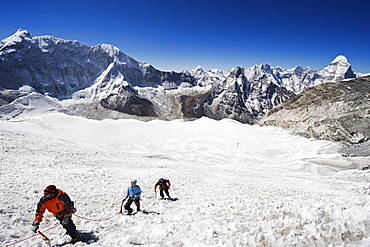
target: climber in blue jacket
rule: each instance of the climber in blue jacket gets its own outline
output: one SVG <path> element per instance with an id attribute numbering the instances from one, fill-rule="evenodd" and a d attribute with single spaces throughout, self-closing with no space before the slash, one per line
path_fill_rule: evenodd
<path id="1" fill-rule="evenodd" d="M 128 214 L 132 214 L 133 210 L 130 206 L 134 202 L 137 207 L 137 212 L 140 211 L 140 206 L 141 188 L 136 184 L 137 182 L 137 180 L 133 180 L 127 190 L 126 197 L 128 199 L 124 207 L 128 212 Z"/>

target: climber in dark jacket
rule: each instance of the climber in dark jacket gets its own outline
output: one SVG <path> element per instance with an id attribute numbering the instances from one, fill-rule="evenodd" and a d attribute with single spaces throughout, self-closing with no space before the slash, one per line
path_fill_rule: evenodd
<path id="1" fill-rule="evenodd" d="M 165 198 L 164 197 L 164 193 L 162 192 L 165 192 L 168 197 L 168 198 L 172 199 L 171 198 L 169 194 L 170 185 L 171 185 L 169 180 L 161 178 L 155 185 L 154 188 L 154 192 L 156 192 L 157 185 L 158 187 L 159 185 L 161 199 Z"/>

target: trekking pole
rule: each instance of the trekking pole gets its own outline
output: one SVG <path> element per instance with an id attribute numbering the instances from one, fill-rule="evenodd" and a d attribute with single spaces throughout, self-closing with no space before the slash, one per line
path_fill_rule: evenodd
<path id="1" fill-rule="evenodd" d="M 155 189 L 154 193 L 155 191 L 155 199 L 157 199 L 157 191 Z"/>
<path id="2" fill-rule="evenodd" d="M 40 231 L 36 232 L 41 235 L 43 238 L 43 240 L 47 242 L 48 246 L 51 246 L 51 240 L 44 234 Z"/>
<path id="3" fill-rule="evenodd" d="M 127 198 L 126 196 L 122 201 L 119 213 L 120 215 L 122 212 L 122 207 L 124 202 Z"/>

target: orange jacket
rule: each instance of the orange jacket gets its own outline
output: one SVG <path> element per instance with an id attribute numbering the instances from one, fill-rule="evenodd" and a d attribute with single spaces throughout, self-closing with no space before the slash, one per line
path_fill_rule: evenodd
<path id="1" fill-rule="evenodd" d="M 43 217 L 45 210 L 46 209 L 55 216 L 58 215 L 71 216 L 72 214 L 72 202 L 67 194 L 61 190 L 58 190 L 58 192 L 57 196 L 51 199 L 48 199 L 44 197 L 41 198 L 37 205 L 36 213 L 34 221 L 41 221 Z"/>

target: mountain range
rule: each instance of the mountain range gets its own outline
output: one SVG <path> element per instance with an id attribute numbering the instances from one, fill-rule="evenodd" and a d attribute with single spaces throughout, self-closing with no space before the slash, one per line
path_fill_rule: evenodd
<path id="1" fill-rule="evenodd" d="M 214 119 L 230 118 L 245 123 L 253 123 L 271 109 L 308 88 L 330 81 L 339 81 L 360 76 L 353 72 L 351 66 L 343 55 L 336 57 L 329 65 L 318 71 L 298 66 L 287 70 L 280 67 L 272 67 L 267 64 L 262 64 L 247 68 L 240 66 L 234 67 L 227 72 L 215 69 L 206 71 L 199 67 L 191 71 L 173 72 L 161 71 L 146 63 L 137 61 L 112 45 L 102 44 L 92 47 L 76 41 L 65 40 L 51 36 L 34 36 L 27 30 L 20 29 L 15 33 L 0 42 L 0 104 L 4 105 L 32 91 L 58 99 L 60 104 L 81 115 L 92 119 L 119 118 L 159 119 L 168 120 L 183 118 L 192 119 L 204 116 Z"/>

